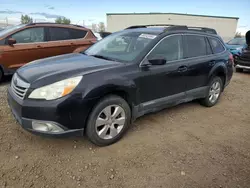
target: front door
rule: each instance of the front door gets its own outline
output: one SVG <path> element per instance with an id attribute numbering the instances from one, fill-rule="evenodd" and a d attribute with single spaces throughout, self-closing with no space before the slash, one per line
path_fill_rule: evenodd
<path id="1" fill-rule="evenodd" d="M 148 109 L 156 107 L 156 109 L 159 105 L 163 105 L 167 103 L 172 105 L 180 102 L 185 99 L 186 79 L 185 75 L 188 68 L 186 62 L 183 58 L 183 54 L 182 35 L 174 35 L 165 37 L 160 43 L 159 42 L 146 58 L 147 59 L 154 59 L 154 57 L 162 57 L 167 60 L 166 64 L 162 65 L 153 65 L 146 69 L 141 67 L 141 76 L 139 81 L 140 89 L 139 88 L 140 96 L 140 102 L 144 108 L 148 108 Z"/>
<path id="2" fill-rule="evenodd" d="M 12 45 L 7 44 L 3 46 L 3 51 L 2 56 L 3 64 L 6 69 L 14 70 L 24 65 L 25 64 L 37 59 L 43 58 L 44 56 L 41 52 L 41 47 L 44 43 L 44 28 L 42 27 L 37 27 L 33 28 L 28 28 L 18 32 L 12 35 L 7 37 L 6 42 L 9 38 L 13 38 L 16 40 L 16 44 Z"/>

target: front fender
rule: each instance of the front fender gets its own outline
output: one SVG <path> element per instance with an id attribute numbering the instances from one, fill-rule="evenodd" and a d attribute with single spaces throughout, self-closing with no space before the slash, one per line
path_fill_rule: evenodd
<path id="1" fill-rule="evenodd" d="M 104 78 L 103 80 L 88 82 L 87 80 L 85 81 L 92 84 L 88 84 L 88 86 L 85 90 L 83 94 L 83 98 L 85 99 L 100 98 L 108 94 L 110 94 L 120 92 L 126 95 L 127 99 L 129 100 L 128 102 L 133 105 L 136 104 L 137 104 L 138 94 L 137 88 L 136 85 L 133 80 L 130 80 L 124 77 L 121 76 L 116 78 L 108 77 L 110 78 Z"/>

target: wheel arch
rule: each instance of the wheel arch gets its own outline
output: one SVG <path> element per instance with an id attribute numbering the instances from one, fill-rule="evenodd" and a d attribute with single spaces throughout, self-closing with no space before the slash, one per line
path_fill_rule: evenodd
<path id="1" fill-rule="evenodd" d="M 86 93 L 85 94 L 84 98 L 88 99 L 89 98 L 94 98 L 99 99 L 96 101 L 98 101 L 102 98 L 108 95 L 115 95 L 119 96 L 125 100 L 128 104 L 130 106 L 131 112 L 137 103 L 138 95 L 137 88 L 136 88 L 134 83 L 130 82 L 127 82 L 127 84 L 116 85 L 114 84 L 108 84 L 100 86 L 93 88 Z"/>
<path id="2" fill-rule="evenodd" d="M 227 77 L 227 72 L 226 68 L 224 64 L 220 64 L 214 67 L 213 68 L 210 72 L 209 75 L 208 84 L 212 78 L 216 76 L 220 77 L 223 83 L 223 91 L 224 89 Z"/>

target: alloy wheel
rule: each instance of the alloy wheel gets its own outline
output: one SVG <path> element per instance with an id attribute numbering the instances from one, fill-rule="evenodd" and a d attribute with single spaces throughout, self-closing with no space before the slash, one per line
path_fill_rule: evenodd
<path id="1" fill-rule="evenodd" d="M 209 100 L 211 103 L 215 103 L 219 97 L 221 89 L 221 86 L 219 82 L 217 81 L 215 82 L 214 82 L 210 88 L 209 95 Z"/>
<path id="2" fill-rule="evenodd" d="M 124 110 L 121 106 L 117 105 L 109 105 L 102 110 L 98 116 L 95 124 L 96 132 L 100 138 L 105 139 L 111 139 L 117 136 L 122 130 L 125 124 L 126 119 L 126 115 Z"/>

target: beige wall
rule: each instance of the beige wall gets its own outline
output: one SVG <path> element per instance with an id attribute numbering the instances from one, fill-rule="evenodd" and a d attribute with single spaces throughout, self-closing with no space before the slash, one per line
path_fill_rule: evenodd
<path id="1" fill-rule="evenodd" d="M 226 41 L 227 41 L 234 37 L 234 36 L 236 32 L 238 20 L 233 18 L 224 18 L 204 16 L 179 15 L 173 14 L 120 14 L 122 15 L 116 14 L 107 14 L 107 30 L 110 32 L 118 31 L 123 29 L 132 25 L 155 24 L 166 24 L 185 25 L 189 26 L 208 27 L 216 29 L 216 30 L 221 37 Z"/>

